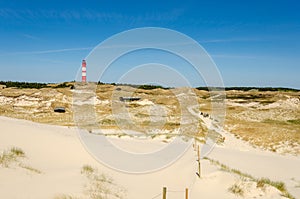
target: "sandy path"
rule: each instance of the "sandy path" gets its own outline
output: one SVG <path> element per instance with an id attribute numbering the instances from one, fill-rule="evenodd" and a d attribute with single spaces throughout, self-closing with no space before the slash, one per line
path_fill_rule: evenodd
<path id="1" fill-rule="evenodd" d="M 213 129 L 225 137 L 225 141 L 223 146 L 216 145 L 215 147 L 207 157 L 217 160 L 226 165 L 232 168 L 237 169 L 243 172 L 251 175 L 257 178 L 265 177 L 275 181 L 281 181 L 285 183 L 288 190 L 292 195 L 300 197 L 300 189 L 299 185 L 300 179 L 300 157 L 293 156 L 289 155 L 282 155 L 254 148 L 247 143 L 234 137 L 233 135 L 226 131 L 222 128 L 216 127 L 212 124 L 212 120 L 204 117 L 198 113 L 193 109 L 195 107 L 190 107 L 189 110 L 193 115 L 200 118 L 204 123 L 207 127 Z"/>

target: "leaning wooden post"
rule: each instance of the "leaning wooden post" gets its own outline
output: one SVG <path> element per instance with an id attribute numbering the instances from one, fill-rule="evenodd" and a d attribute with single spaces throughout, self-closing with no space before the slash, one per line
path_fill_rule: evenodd
<path id="1" fill-rule="evenodd" d="M 198 177 L 201 178 L 201 168 L 200 159 L 198 162 Z"/>
<path id="2" fill-rule="evenodd" d="M 166 199 L 167 189 L 166 187 L 163 187 L 163 196 L 162 194 L 163 198 L 164 199 Z"/>
<path id="3" fill-rule="evenodd" d="M 185 199 L 188 199 L 188 188 L 186 188 L 185 193 Z"/>
<path id="4" fill-rule="evenodd" d="M 198 163 L 198 176 L 200 179 L 201 175 L 201 170 L 200 157 L 200 146 L 198 145 L 197 151 L 198 157 L 198 161 L 197 159 Z"/>

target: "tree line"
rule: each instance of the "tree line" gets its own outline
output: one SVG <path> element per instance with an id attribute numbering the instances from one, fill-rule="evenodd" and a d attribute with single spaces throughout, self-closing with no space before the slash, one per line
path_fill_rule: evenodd
<path id="1" fill-rule="evenodd" d="M 26 82 L 8 81 L 0 81 L 0 85 L 4 85 L 6 88 L 13 87 L 22 89 L 25 88 L 33 88 L 38 89 L 50 87 L 48 88 L 63 88 L 70 87 L 72 90 L 74 87 L 74 86 L 67 83 L 68 82 L 61 83 L 55 86 L 50 86 L 50 85 L 46 83 L 30 82 Z"/>
<path id="2" fill-rule="evenodd" d="M 8 89 L 8 87 L 23 88 L 33 88 L 38 89 L 50 87 L 49 88 L 69 88 L 73 89 L 74 85 L 67 82 L 64 82 L 59 84 L 55 86 L 51 86 L 47 83 L 29 82 L 7 81 L 0 81 L 0 85 L 5 85 Z M 299 89 L 288 88 L 280 87 L 197 87 L 195 88 L 199 90 L 212 91 L 221 91 L 223 90 L 228 91 L 232 90 L 243 91 L 249 91 L 253 90 L 260 91 L 277 91 L 292 92 L 296 92 L 300 91 Z M 170 87 L 165 87 L 158 85 L 146 85 L 148 84 L 142 85 L 131 84 L 117 83 L 104 83 L 99 81 L 97 85 L 104 85 L 125 86 L 129 86 L 135 88 L 147 90 L 158 89 L 158 88 L 163 89 L 170 89 Z"/>
<path id="3" fill-rule="evenodd" d="M 200 90 L 211 91 L 229 91 L 233 90 L 242 91 L 252 91 L 250 90 L 257 91 L 275 91 L 292 92 L 296 92 L 300 91 L 299 89 L 288 88 L 280 87 L 197 87 L 196 89 Z"/>

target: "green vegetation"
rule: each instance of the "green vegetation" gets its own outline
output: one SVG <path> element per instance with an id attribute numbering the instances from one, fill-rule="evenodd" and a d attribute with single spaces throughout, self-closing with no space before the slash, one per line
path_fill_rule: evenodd
<path id="1" fill-rule="evenodd" d="M 207 157 L 204 157 L 204 159 L 209 160 L 211 163 L 220 167 L 222 171 L 227 171 L 225 172 L 233 173 L 246 178 L 254 179 L 255 178 L 250 175 L 245 173 L 243 173 L 240 171 L 236 169 L 232 169 L 226 165 L 223 164 L 218 161 L 211 159 Z"/>
<path id="2" fill-rule="evenodd" d="M 221 91 L 223 90 L 228 91 L 232 90 L 243 91 L 249 91 L 253 90 L 260 91 L 274 91 L 291 92 L 296 92 L 300 91 L 299 89 L 288 88 L 276 87 L 197 87 L 196 89 L 200 90 L 211 91 Z"/>
<path id="3" fill-rule="evenodd" d="M 262 122 L 272 124 L 288 125 L 300 125 L 300 121 L 299 119 L 293 120 L 289 120 L 285 121 L 277 120 L 267 119 Z"/>
<path id="4" fill-rule="evenodd" d="M 0 81 L 0 85 L 5 85 L 7 88 L 12 87 L 23 89 L 28 88 L 34 88 L 36 89 L 47 88 L 51 87 L 46 83 L 28 82 L 23 82 L 5 81 Z M 57 84 L 59 85 L 53 87 L 54 88 L 66 88 L 71 87 L 69 88 L 74 89 L 74 85 L 71 84 L 67 82 L 63 82 L 65 83 Z"/>
<path id="5" fill-rule="evenodd" d="M 295 199 L 295 197 L 294 197 L 289 193 L 288 192 L 284 183 L 282 182 L 271 181 L 270 179 L 266 178 L 262 178 L 258 180 L 256 180 L 257 184 L 257 187 L 264 187 L 265 183 L 266 184 L 270 185 L 276 188 L 282 192 L 283 193 L 282 196 L 292 199 Z"/>
<path id="6" fill-rule="evenodd" d="M 70 85 L 69 83 L 66 82 L 59 84 L 53 88 L 67 88 L 74 89 L 74 85 Z"/>
<path id="7" fill-rule="evenodd" d="M 196 87 L 197 90 L 212 91 L 225 91 L 225 87 Z"/>
<path id="8" fill-rule="evenodd" d="M 21 149 L 16 147 L 12 147 L 11 149 L 3 151 L 0 155 L 0 166 L 7 168 L 8 168 L 14 163 L 18 163 L 17 165 L 22 168 L 34 173 L 40 174 L 42 173 L 41 171 L 30 166 L 26 165 L 21 162 L 21 158 L 25 158 L 26 157 L 24 151 Z"/>
<path id="9" fill-rule="evenodd" d="M 268 98 L 272 97 L 271 96 L 260 94 L 236 94 L 232 95 L 227 95 L 226 98 L 229 99 L 241 99 L 248 100 L 263 99 L 265 102 L 266 100 L 264 99 Z"/>
<path id="10" fill-rule="evenodd" d="M 85 176 L 88 180 L 88 184 L 86 185 L 85 186 L 84 197 L 73 196 L 68 194 L 60 194 L 54 197 L 54 199 L 78 199 L 82 198 L 99 199 L 112 199 L 110 198 L 116 199 L 120 199 L 123 197 L 117 192 L 119 191 L 117 187 L 113 184 L 112 180 L 107 177 L 103 174 L 99 174 L 96 168 L 91 167 L 93 166 L 87 165 L 83 165 L 81 169 L 81 174 Z"/>
<path id="11" fill-rule="evenodd" d="M 41 174 L 42 172 L 41 171 L 37 169 L 27 165 L 19 164 L 20 167 L 29 171 L 37 174 Z"/>
<path id="12" fill-rule="evenodd" d="M 0 85 L 4 85 L 8 88 L 9 87 L 23 88 L 34 88 L 39 89 L 44 88 L 49 86 L 45 83 L 39 83 L 33 82 L 35 83 L 27 82 L 21 82 L 5 81 L 0 81 Z"/>
<path id="13" fill-rule="evenodd" d="M 11 148 L 10 150 L 4 151 L 0 155 L 0 166 L 7 167 L 9 167 L 13 162 L 17 162 L 19 158 L 21 158 L 25 157 L 25 153 L 20 149 L 15 147 Z"/>
<path id="14" fill-rule="evenodd" d="M 169 89 L 158 85 L 142 85 L 137 87 L 139 88 L 137 89 L 151 90 L 160 88 L 161 89 Z"/>
<path id="15" fill-rule="evenodd" d="M 25 157 L 25 154 L 22 149 L 15 147 L 14 147 L 10 149 L 10 152 L 16 156 L 19 157 Z"/>
<path id="16" fill-rule="evenodd" d="M 223 164 L 218 161 L 211 159 L 207 157 L 204 157 L 204 159 L 208 160 L 213 164 L 219 166 L 221 169 L 222 170 L 227 172 L 236 174 L 243 177 L 250 179 L 257 183 L 257 187 L 261 187 L 261 188 L 266 184 L 272 186 L 276 188 L 280 191 L 282 192 L 282 196 L 292 199 L 295 199 L 295 197 L 290 194 L 287 190 L 285 185 L 283 182 L 273 181 L 267 178 L 256 178 L 246 173 L 244 173 L 236 169 L 232 169 L 226 165 Z M 230 188 L 231 193 L 232 192 L 235 191 L 238 193 L 240 193 L 239 187 L 234 185 Z"/>
<path id="17" fill-rule="evenodd" d="M 158 89 L 158 88 L 163 89 L 170 89 L 169 87 L 165 87 L 158 85 L 139 85 L 133 84 L 117 83 L 105 83 L 100 81 L 99 80 L 98 85 L 106 85 L 121 86 L 127 86 L 139 89 L 149 90 Z"/>
<path id="18" fill-rule="evenodd" d="M 264 122 L 262 123 L 275 124 L 282 124 L 280 125 L 288 124 L 284 121 L 278 120 L 266 119 L 262 121 Z"/>
<path id="19" fill-rule="evenodd" d="M 253 90 L 258 91 L 272 91 L 293 92 L 299 92 L 300 90 L 298 89 L 289 88 L 275 87 L 197 87 L 195 88 L 199 90 L 212 91 L 228 91 L 232 90 L 245 91 L 249 91 Z M 6 81 L 0 81 L 0 85 L 5 85 L 6 87 L 27 88 L 34 88 L 38 89 L 42 88 L 49 87 L 47 83 L 29 82 Z M 98 85 L 104 85 L 125 86 L 129 86 L 135 88 L 147 90 L 151 90 L 160 88 L 161 89 L 170 89 L 170 87 L 165 87 L 158 85 L 138 85 L 134 84 L 114 83 L 105 83 L 100 81 L 99 80 Z M 72 89 L 75 87 L 72 85 L 70 85 L 66 82 L 64 82 L 54 87 L 57 88 L 64 88 L 69 87 Z"/>
<path id="20" fill-rule="evenodd" d="M 290 124 L 298 124 L 299 126 L 300 122 L 300 119 L 295 119 L 297 120 L 288 120 L 286 121 Z"/>
<path id="21" fill-rule="evenodd" d="M 271 179 L 266 178 L 262 178 L 258 180 L 257 183 L 257 187 L 262 187 L 266 184 L 270 185 L 274 187 L 275 187 L 282 192 L 285 192 L 286 190 L 285 184 L 282 182 L 276 182 L 269 180 Z"/>
<path id="22" fill-rule="evenodd" d="M 109 199 L 113 198 L 116 199 L 120 199 L 124 197 L 120 194 L 124 192 L 124 190 L 120 189 L 117 185 L 113 183 L 112 179 L 111 179 L 103 174 L 99 174 L 97 170 L 89 165 L 84 165 L 81 170 L 81 174 L 83 174 L 87 177 L 89 181 L 89 185 L 87 186 L 86 187 L 86 193 L 90 199 Z M 73 198 L 68 196 L 70 199 Z"/>
<path id="23" fill-rule="evenodd" d="M 244 192 L 244 191 L 241 186 L 236 183 L 230 187 L 229 188 L 228 190 L 234 194 L 238 195 L 243 196 Z"/>
<path id="24" fill-rule="evenodd" d="M 89 165 L 84 165 L 81 170 L 81 174 L 84 174 L 89 175 L 91 174 L 96 170 L 93 168 Z"/>
<path id="25" fill-rule="evenodd" d="M 259 104 L 266 105 L 271 104 L 277 101 L 273 100 L 262 100 L 258 102 L 261 103 Z"/>

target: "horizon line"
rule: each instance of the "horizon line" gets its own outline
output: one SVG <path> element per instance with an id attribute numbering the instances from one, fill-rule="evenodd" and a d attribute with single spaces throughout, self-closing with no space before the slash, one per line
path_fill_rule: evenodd
<path id="1" fill-rule="evenodd" d="M 189 87 L 192 88 L 196 88 L 194 89 L 201 88 L 205 88 L 226 89 L 240 88 L 255 89 L 288 89 L 298 91 L 300 91 L 300 88 L 291 87 L 277 86 L 223 86 L 225 87 L 217 86 L 205 86 L 201 85 L 203 86 L 199 86 Z M 99 81 L 97 82 L 87 82 L 89 83 L 93 83 L 110 85 L 119 86 L 157 86 L 168 89 L 186 87 L 184 86 L 178 86 L 174 87 L 170 86 L 171 87 L 165 87 L 160 85 L 148 84 L 137 84 L 123 83 L 107 82 L 103 82 Z M 46 84 L 54 84 L 73 83 L 79 83 L 82 81 L 76 81 L 74 80 L 70 81 L 50 82 L 45 82 L 29 81 L 25 81 L 5 80 L 0 80 L 0 85 L 3 85 L 3 83 L 11 82 L 14 83 L 29 83 Z"/>

